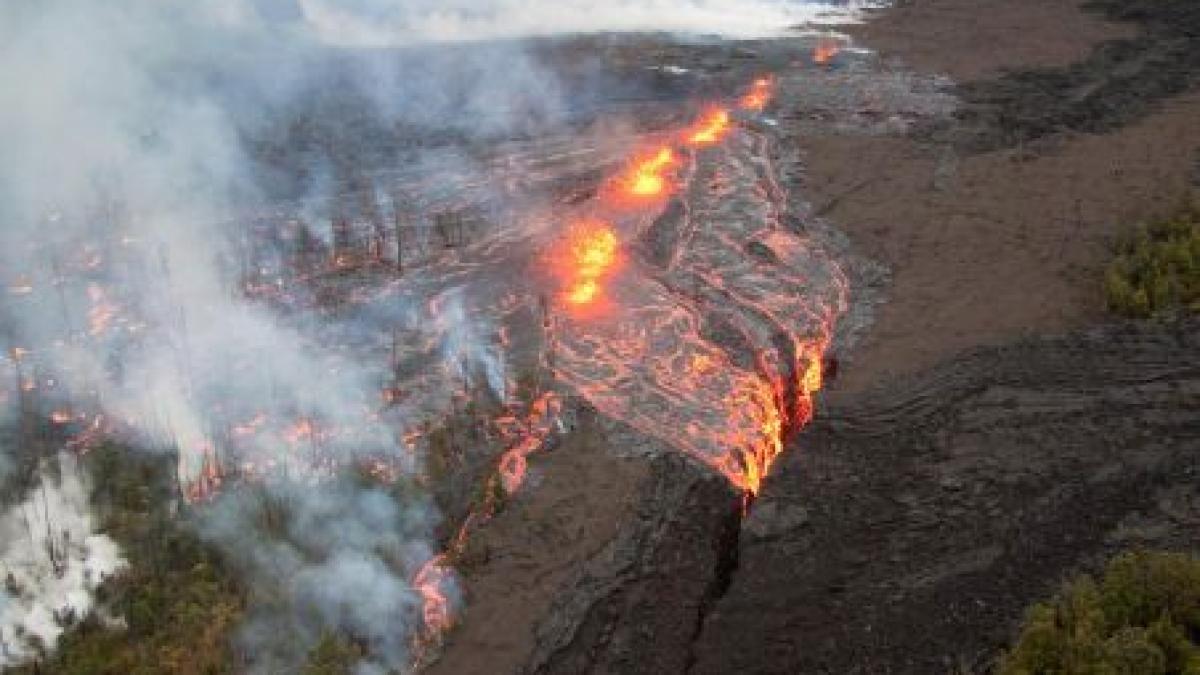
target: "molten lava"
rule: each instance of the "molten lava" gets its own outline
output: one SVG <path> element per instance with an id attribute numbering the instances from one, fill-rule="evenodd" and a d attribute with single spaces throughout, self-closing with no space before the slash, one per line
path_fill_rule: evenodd
<path id="1" fill-rule="evenodd" d="M 663 194 L 668 186 L 667 172 L 675 165 L 677 160 L 674 151 L 668 147 L 663 147 L 652 155 L 641 159 L 635 160 L 625 174 L 617 181 L 628 195 L 638 198 L 646 198 L 657 197 Z"/>
<path id="2" fill-rule="evenodd" d="M 562 242 L 551 254 L 551 264 L 563 288 L 562 297 L 566 304 L 578 309 L 595 306 L 603 295 L 603 283 L 615 270 L 619 260 L 618 239 L 614 228 L 605 222 L 593 219 L 586 219 L 578 222 L 571 226 Z"/>
<path id="3" fill-rule="evenodd" d="M 443 591 L 443 586 L 450 581 L 452 574 L 447 564 L 446 557 L 443 553 L 432 558 L 419 569 L 412 582 L 414 587 L 422 597 L 423 605 L 423 617 L 426 633 L 422 638 L 432 640 L 450 628 L 452 621 L 449 601 Z"/>
<path id="4" fill-rule="evenodd" d="M 573 259 L 577 266 L 577 274 L 586 279 L 595 279 L 605 274 L 615 264 L 617 251 L 617 237 L 613 230 L 605 224 L 592 221 L 581 225 L 576 231 L 576 236 L 571 243 Z"/>
<path id="5" fill-rule="evenodd" d="M 812 58 L 813 62 L 819 65 L 824 65 L 829 63 L 840 53 L 842 46 L 840 41 L 834 38 L 824 37 L 819 39 L 812 52 Z"/>
<path id="6" fill-rule="evenodd" d="M 762 111 L 770 100 L 773 94 L 773 81 L 767 77 L 762 77 L 757 79 L 753 82 L 749 91 L 740 99 L 739 106 L 744 110 L 758 112 Z"/>
<path id="7" fill-rule="evenodd" d="M 600 294 L 600 287 L 598 283 L 595 279 L 585 278 L 576 283 L 567 290 L 564 296 L 569 304 L 578 306 L 592 304 Z"/>
<path id="8" fill-rule="evenodd" d="M 722 140 L 730 128 L 730 116 L 728 111 L 724 109 L 716 109 L 711 112 L 701 119 L 693 129 L 688 133 L 687 140 L 690 144 L 697 146 L 705 146 L 714 144 Z"/>

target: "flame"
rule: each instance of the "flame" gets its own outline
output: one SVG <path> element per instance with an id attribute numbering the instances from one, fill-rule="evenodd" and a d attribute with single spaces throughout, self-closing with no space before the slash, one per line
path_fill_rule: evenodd
<path id="1" fill-rule="evenodd" d="M 614 229 L 609 223 L 594 219 L 586 219 L 576 223 L 569 229 L 563 242 L 552 254 L 552 264 L 564 288 L 562 296 L 567 305 L 579 308 L 594 306 L 603 295 L 603 281 L 614 272 L 619 261 L 618 237 Z"/>
<path id="2" fill-rule="evenodd" d="M 739 103 L 740 107 L 745 110 L 756 112 L 762 111 L 770 100 L 773 95 L 774 84 L 771 78 L 767 77 L 762 77 L 755 80 L 752 84 L 750 89 L 742 98 Z"/>
<path id="3" fill-rule="evenodd" d="M 640 159 L 636 159 L 624 175 L 618 179 L 618 183 L 622 186 L 629 195 L 642 198 L 659 196 L 665 192 L 668 185 L 666 172 L 675 165 L 677 160 L 674 151 L 669 147 L 662 147 L 653 154 Z"/>
<path id="4" fill-rule="evenodd" d="M 612 228 L 602 223 L 592 222 L 584 224 L 572 243 L 572 253 L 577 266 L 578 275 L 586 279 L 594 279 L 606 273 L 616 261 L 617 247 L 617 237 Z"/>
<path id="5" fill-rule="evenodd" d="M 573 305 L 586 305 L 590 304 L 596 300 L 600 293 L 600 287 L 597 281 L 591 278 L 586 278 L 581 280 L 569 288 L 565 294 L 566 301 Z"/>
<path id="6" fill-rule="evenodd" d="M 301 418 L 284 431 L 283 436 L 286 441 L 291 445 L 296 446 L 302 441 L 317 438 L 317 430 L 312 420 L 305 418 Z"/>
<path id="7" fill-rule="evenodd" d="M 236 437 L 243 437 L 255 435 L 267 420 L 267 415 L 263 412 L 259 412 L 251 419 L 243 423 L 234 426 L 231 431 L 232 435 Z"/>
<path id="8" fill-rule="evenodd" d="M 821 356 L 817 354 L 811 356 L 807 367 L 801 379 L 801 385 L 802 389 L 805 393 L 810 395 L 820 390 L 823 384 L 823 365 Z"/>
<path id="9" fill-rule="evenodd" d="M 711 145 L 721 141 L 730 128 L 730 116 L 728 111 L 724 109 L 716 109 L 706 115 L 689 131 L 687 139 L 690 144 L 698 146 Z"/>
<path id="10" fill-rule="evenodd" d="M 553 430 L 562 407 L 562 401 L 556 393 L 547 391 L 537 398 L 531 405 L 524 423 L 516 424 L 516 418 L 511 418 L 510 426 L 501 428 L 501 433 L 508 437 L 515 437 L 515 442 L 502 456 L 498 465 L 498 472 L 506 493 L 511 494 L 517 491 L 524 480 L 527 468 L 527 457 L 540 447 Z"/>
<path id="11" fill-rule="evenodd" d="M 451 618 L 448 600 L 442 592 L 441 587 L 449 578 L 450 572 L 443 554 L 434 557 L 424 564 L 415 576 L 413 584 L 424 600 L 423 610 L 424 622 L 428 630 L 438 632 L 445 632 L 451 625 Z"/>
<path id="12" fill-rule="evenodd" d="M 109 299 L 106 290 L 94 283 L 87 286 L 87 293 L 91 306 L 88 312 L 89 335 L 97 336 L 105 332 L 117 316 L 118 307 Z"/>
<path id="13" fill-rule="evenodd" d="M 813 48 L 812 59 L 815 64 L 822 65 L 827 64 L 840 53 L 842 46 L 841 41 L 835 38 L 829 37 L 821 37 Z"/>

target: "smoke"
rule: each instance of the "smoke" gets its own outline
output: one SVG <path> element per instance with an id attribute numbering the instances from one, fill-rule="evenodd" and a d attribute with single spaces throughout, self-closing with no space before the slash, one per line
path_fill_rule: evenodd
<path id="1" fill-rule="evenodd" d="M 809 6 L 766 0 L 487 2 L 279 0 L 124 0 L 12 0 L 0 6 L 0 336 L 15 387 L 2 393 L 7 415 L 43 411 L 62 402 L 101 412 L 111 429 L 139 447 L 177 451 L 179 480 L 196 498 L 209 498 L 221 479 L 213 466 L 233 466 L 262 485 L 260 491 L 234 490 L 202 508 L 203 534 L 232 558 L 251 585 L 269 582 L 279 593 L 257 598 L 240 642 L 263 672 L 288 672 L 325 631 L 348 633 L 368 645 L 367 668 L 400 668 L 406 662 L 420 596 L 408 581 L 430 554 L 435 512 L 428 502 L 343 477 L 346 465 L 384 463 L 389 475 L 410 476 L 421 468 L 399 438 L 420 421 L 413 410 L 381 406 L 380 388 L 389 380 L 388 341 L 399 322 L 413 345 L 428 341 L 448 373 L 482 378 L 502 397 L 507 377 L 503 356 L 489 340 L 493 326 L 471 326 L 467 300 L 453 294 L 439 322 L 400 321 L 429 299 L 412 296 L 390 308 L 353 304 L 352 282 L 328 281 L 330 300 L 280 295 L 272 306 L 247 300 L 243 282 L 270 264 L 281 266 L 295 252 L 284 244 L 264 258 L 246 211 L 286 196 L 306 205 L 295 216 L 312 215 L 364 165 L 429 167 L 446 161 L 400 138 L 400 125 L 422 139 L 448 132 L 472 138 L 520 133 L 561 123 L 567 117 L 567 94 L 519 41 L 443 48 L 430 43 L 605 30 L 664 30 L 744 36 L 766 34 L 819 14 Z M 80 480 L 73 467 L 35 492 L 43 516 L 26 503 L 3 517 L 4 563 L 22 574 L 0 608 L 5 641 L 19 623 L 29 636 L 51 647 L 62 631 L 55 610 L 86 614 L 99 579 L 122 566 L 116 545 L 95 531 Z M 47 546 L 60 541 L 67 572 L 46 574 Z M 12 663 L 29 656 L 32 643 L 16 641 L 6 648 Z M 451 190 L 477 182 L 465 158 Z M 264 499 L 287 514 L 264 527 Z M 0 468 L 27 464 L 0 454 Z M 403 51 L 361 49 L 405 45 Z"/>
<path id="2" fill-rule="evenodd" d="M 298 0 L 303 16 L 313 30 L 329 43 L 377 47 L 430 42 L 487 40 L 577 33 L 659 31 L 741 38 L 776 36 L 797 25 L 846 22 L 856 10 L 874 3 L 864 2 L 803 3 L 792 0 L 525 0 L 411 0 L 403 3 L 384 0 Z"/>
<path id="3" fill-rule="evenodd" d="M 202 534 L 227 549 L 232 563 L 241 571 L 254 594 L 250 618 L 239 634 L 253 672 L 298 672 L 310 647 L 328 630 L 351 636 L 368 650 L 362 669 L 401 670 L 410 663 L 410 639 L 421 627 L 420 600 L 407 582 L 431 556 L 428 505 L 420 497 L 390 494 L 379 487 L 367 487 L 346 476 L 314 490 L 292 481 L 272 481 L 258 489 L 232 493 L 204 513 Z"/>
<path id="4" fill-rule="evenodd" d="M 270 673 L 277 662 L 297 663 L 324 631 L 348 633 L 369 644 L 369 661 L 391 669 L 403 665 L 415 623 L 413 608 L 420 598 L 407 581 L 431 552 L 432 507 L 418 499 L 401 502 L 385 491 L 338 477 L 342 467 L 360 462 L 383 462 L 391 475 L 413 475 L 416 458 L 397 441 L 412 420 L 404 410 L 381 411 L 380 389 L 387 376 L 386 339 L 388 318 L 312 304 L 285 315 L 244 299 L 240 281 L 246 272 L 248 228 L 238 209 L 265 200 L 254 134 L 281 124 L 324 89 L 356 92 L 379 127 L 416 104 L 387 102 L 364 86 L 383 73 L 397 96 L 404 79 L 383 57 L 342 62 L 284 5 L 226 0 L 218 3 L 21 1 L 0 7 L 0 216 L 6 224 L 0 235 L 0 309 L 6 364 L 21 381 L 4 399 L 27 416 L 64 403 L 102 411 L 111 428 L 139 447 L 176 450 L 179 479 L 193 497 L 207 498 L 222 479 L 213 466 L 233 466 L 251 476 L 267 476 L 267 494 L 285 501 L 295 527 L 263 532 L 259 505 L 235 489 L 201 515 L 208 539 L 237 561 L 248 581 L 286 578 L 278 596 L 255 604 L 241 643 Z M 95 533 L 79 478 L 70 473 L 38 491 L 39 511 L 25 504 L 4 518 L 5 563 L 17 579 L 2 608 L 7 663 L 30 657 L 36 640 L 51 649 L 67 622 L 60 612 L 87 613 L 99 578 L 120 568 L 114 542 Z M 517 109 L 498 80 L 498 65 L 484 70 L 470 59 L 446 61 L 444 77 L 491 78 L 487 87 L 461 81 L 471 111 Z M 280 653 L 280 626 L 293 638 Z"/>
<path id="5" fill-rule="evenodd" d="M 0 516 L 0 637 L 0 667 L 14 665 L 39 654 L 42 645 L 53 645 L 65 630 L 84 618 L 92 609 L 94 592 L 104 579 L 120 571 L 125 563 L 115 542 L 96 531 L 96 522 L 90 513 L 85 480 L 69 453 L 58 457 L 58 477 L 43 469 L 38 484 L 24 501 L 11 507 Z"/>

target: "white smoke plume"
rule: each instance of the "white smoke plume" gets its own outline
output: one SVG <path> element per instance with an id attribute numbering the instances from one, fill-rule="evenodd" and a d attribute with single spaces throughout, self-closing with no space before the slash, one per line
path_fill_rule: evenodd
<path id="1" fill-rule="evenodd" d="M 103 580 L 120 571 L 126 565 L 115 542 L 97 531 L 97 524 L 90 512 L 86 482 L 71 455 L 64 453 L 58 457 L 57 476 L 44 470 L 39 481 L 24 501 L 8 508 L 0 518 L 0 669 L 39 655 L 42 647 L 54 645 L 61 634 L 92 611 L 93 593 Z"/>
<path id="2" fill-rule="evenodd" d="M 471 41 L 580 33 L 657 31 L 736 38 L 776 37 L 797 26 L 850 22 L 859 10 L 879 3 L 856 1 L 807 3 L 788 0 L 411 0 L 402 3 L 383 0 L 298 0 L 305 19 L 316 33 L 331 43 L 376 47 L 442 41 Z"/>
<path id="3" fill-rule="evenodd" d="M 297 665 L 324 630 L 348 632 L 370 643 L 370 660 L 393 668 L 404 664 L 419 596 L 408 584 L 418 565 L 431 555 L 432 509 L 422 500 L 399 503 L 388 493 L 337 479 L 340 465 L 362 458 L 385 456 L 393 473 L 412 474 L 415 458 L 397 442 L 406 419 L 379 420 L 380 390 L 387 366 L 384 332 L 352 324 L 334 327 L 323 309 L 281 315 L 245 299 L 238 284 L 245 225 L 237 209 L 259 200 L 257 166 L 243 143 L 246 134 L 272 125 L 264 119 L 309 93 L 330 85 L 325 48 L 289 16 L 277 21 L 257 3 L 136 0 L 116 3 L 18 0 L 0 7 L 0 239 L 0 315 L 6 371 L 20 375 L 19 390 L 4 392 L 9 407 L 21 402 L 23 416 L 43 402 L 96 407 L 134 445 L 178 451 L 180 483 L 208 493 L 219 479 L 207 469 L 244 428 L 236 465 L 256 475 L 282 474 L 267 490 L 287 493 L 287 508 L 304 526 L 273 541 L 252 539 L 260 512 L 235 493 L 201 514 L 209 539 L 238 561 L 248 581 L 288 573 L 284 603 L 256 607 L 240 641 L 247 654 L 264 653 L 262 672 L 274 672 L 278 632 L 259 630 L 264 625 L 295 625 L 289 664 Z M 4 543 L 10 542 L 15 588 L 3 608 L 8 663 L 33 656 L 30 639 L 51 648 L 67 623 L 52 616 L 62 608 L 85 615 L 99 577 L 120 567 L 113 542 L 93 535 L 85 494 L 73 477 L 39 492 L 49 506 L 50 535 L 17 532 L 22 513 L 5 518 Z M 46 540 L 70 538 L 64 575 L 30 568 Z M 367 73 L 354 71 L 360 84 L 371 81 Z M 44 524 L 29 510 L 32 527 Z"/>
<path id="4" fill-rule="evenodd" d="M 263 488 L 292 514 L 285 530 L 261 538 L 259 505 L 237 492 L 205 509 L 205 536 L 235 559 L 248 579 L 288 578 L 282 601 L 257 608 L 241 635 L 244 650 L 263 653 L 262 670 L 296 662 L 325 629 L 350 633 L 370 646 L 367 667 L 396 668 L 405 663 L 418 597 L 407 580 L 431 550 L 432 509 L 429 504 L 337 478 L 340 463 L 385 455 L 401 475 L 420 469 L 398 439 L 407 421 L 398 413 L 379 419 L 380 389 L 387 377 L 386 337 L 394 317 L 375 308 L 358 315 L 344 307 L 304 308 L 285 315 L 246 300 L 240 285 L 248 233 L 243 210 L 273 197 L 290 178 L 272 175 L 248 140 L 291 153 L 296 107 L 389 130 L 399 122 L 481 135 L 513 133 L 562 120 L 565 95 L 519 42 L 446 49 L 430 43 L 607 30 L 657 30 L 749 36 L 812 19 L 830 7 L 769 0 L 538 1 L 330 0 L 8 0 L 0 5 L 0 342 L 6 371 L 30 380 L 30 393 L 3 390 L 6 407 L 31 399 L 95 407 L 136 445 L 178 450 L 180 482 L 193 485 L 234 435 L 247 456 L 234 458 L 251 473 L 288 476 Z M 3 517 L 5 560 L 26 570 L 0 610 L 5 641 L 18 624 L 50 647 L 62 631 L 52 614 L 65 606 L 85 614 L 99 577 L 120 570 L 120 552 L 95 530 L 79 478 L 68 472 L 35 492 L 51 533 L 44 539 L 23 524 L 37 512 L 17 509 Z M 467 316 L 449 314 L 448 370 L 482 374 L 497 391 L 504 388 L 503 359 Z M 70 533 L 65 576 L 47 575 L 27 565 L 63 527 Z M 305 145 L 310 182 L 292 190 L 303 197 L 332 184 L 338 161 Z M 15 641 L 0 664 L 30 656 L 29 643 Z M 295 654 L 278 654 L 283 629 L 293 630 Z M 332 48 L 408 46 L 405 54 Z"/>

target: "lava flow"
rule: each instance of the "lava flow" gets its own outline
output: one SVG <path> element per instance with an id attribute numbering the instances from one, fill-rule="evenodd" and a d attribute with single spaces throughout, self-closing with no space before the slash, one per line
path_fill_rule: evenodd
<path id="1" fill-rule="evenodd" d="M 635 200 L 661 197 L 667 190 L 669 185 L 667 174 L 677 163 L 676 153 L 669 147 L 662 147 L 656 151 L 634 160 L 624 174 L 618 177 L 615 182 L 622 192 Z"/>
<path id="2" fill-rule="evenodd" d="M 739 106 L 744 110 L 755 112 L 762 111 L 768 103 L 772 95 L 773 83 L 772 79 L 768 77 L 760 77 L 753 82 L 748 92 L 739 100 Z"/>
<path id="3" fill-rule="evenodd" d="M 721 141 L 730 128 L 730 116 L 728 111 L 724 109 L 715 109 L 702 118 L 698 124 L 687 135 L 687 140 L 691 145 L 702 146 L 711 145 Z"/>
<path id="4" fill-rule="evenodd" d="M 591 219 L 578 222 L 569 229 L 566 237 L 552 256 L 552 263 L 564 287 L 563 296 L 567 303 L 578 308 L 593 307 L 603 298 L 603 282 L 615 269 L 618 259 L 618 242 L 616 233 L 611 226 L 598 220 Z"/>
<path id="5" fill-rule="evenodd" d="M 842 48 L 842 43 L 838 39 L 831 37 L 821 37 L 813 49 L 812 55 L 812 59 L 815 64 L 822 65 L 829 64 L 840 52 Z"/>
<path id="6" fill-rule="evenodd" d="M 602 321 L 563 321 L 556 333 L 558 377 L 605 414 L 681 450 L 724 474 L 737 487 L 753 495 L 781 451 L 785 434 L 807 423 L 812 413 L 811 395 L 820 387 L 820 361 L 837 315 L 845 308 L 845 281 L 837 264 L 801 234 L 783 223 L 785 193 L 776 183 L 766 137 L 734 124 L 728 110 L 715 108 L 677 136 L 683 143 L 710 148 L 704 153 L 665 154 L 680 182 L 671 199 L 680 206 L 664 209 L 662 201 L 646 204 L 634 215 L 621 210 L 616 241 L 637 242 L 623 273 L 603 285 L 608 308 Z M 738 105 L 748 112 L 766 107 L 775 83 L 766 76 L 755 81 Z M 588 284 L 565 296 L 566 305 L 590 303 L 599 289 Z M 635 163 L 634 167 L 662 168 L 667 162 Z M 659 176 L 654 170 L 643 170 L 634 176 Z M 661 187 L 648 179 L 647 187 Z"/>

